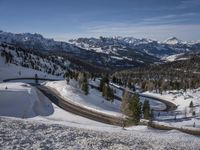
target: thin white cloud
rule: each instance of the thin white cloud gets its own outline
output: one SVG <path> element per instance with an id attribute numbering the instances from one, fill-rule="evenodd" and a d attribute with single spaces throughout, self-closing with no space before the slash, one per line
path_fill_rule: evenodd
<path id="1" fill-rule="evenodd" d="M 190 17 L 199 16 L 199 14 L 192 12 L 188 12 L 190 13 L 178 14 L 172 14 L 161 16 L 153 17 L 149 18 L 145 18 L 144 21 L 148 21 L 152 22 L 154 21 L 157 22 L 155 21 L 168 20 L 173 20 L 179 18 L 184 18 L 188 17 L 186 18 Z"/>
<path id="2" fill-rule="evenodd" d="M 141 26 L 141 25 L 128 24 L 124 24 L 120 23 L 119 25 L 115 23 L 116 24 L 112 23 L 112 24 L 103 25 L 99 26 L 87 27 L 87 28 L 85 32 L 85 36 L 111 36 L 117 36 L 115 35 L 124 36 L 131 36 L 139 38 L 150 38 L 159 40 L 163 40 L 167 38 L 172 36 L 176 36 L 182 39 L 183 40 L 195 40 L 200 39 L 200 25 L 191 24 L 183 25 L 178 25 L 180 24 L 174 25 L 145 25 Z"/>
<path id="3" fill-rule="evenodd" d="M 200 1 L 198 0 L 183 0 L 180 4 L 180 5 L 176 7 L 179 9 L 184 9 L 189 8 L 196 7 L 200 6 Z"/>

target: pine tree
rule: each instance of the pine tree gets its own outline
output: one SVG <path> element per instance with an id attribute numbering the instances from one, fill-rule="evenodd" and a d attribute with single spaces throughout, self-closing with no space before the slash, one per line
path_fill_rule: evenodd
<path id="1" fill-rule="evenodd" d="M 151 115 L 150 112 L 150 108 L 149 101 L 147 100 L 145 100 L 143 105 L 142 112 L 143 110 L 144 119 L 150 119 Z"/>
<path id="2" fill-rule="evenodd" d="M 105 83 L 103 86 L 102 92 L 102 96 L 106 98 L 108 100 L 109 100 L 113 101 L 114 99 L 114 92 L 112 88 L 111 89 L 109 85 Z"/>
<path id="3" fill-rule="evenodd" d="M 129 109 L 129 104 L 131 96 L 129 92 L 126 90 L 125 90 L 122 101 L 121 105 L 121 109 L 120 107 L 122 113 L 125 115 L 130 116 L 131 115 L 131 111 Z"/>
<path id="4" fill-rule="evenodd" d="M 70 79 L 69 75 L 70 77 L 69 72 L 65 72 L 64 76 L 66 80 L 67 84 L 69 84 L 70 80 Z"/>
<path id="5" fill-rule="evenodd" d="M 154 118 L 154 111 L 155 110 L 151 109 L 150 117 L 151 115 L 150 120 L 151 122 Z"/>
<path id="6" fill-rule="evenodd" d="M 132 84 L 130 80 L 128 82 L 128 88 L 131 89 L 132 88 Z"/>
<path id="7" fill-rule="evenodd" d="M 85 81 L 82 85 L 82 89 L 85 95 L 88 95 L 89 93 L 89 88 L 87 83 Z"/>
<path id="8" fill-rule="evenodd" d="M 84 73 L 79 72 L 78 77 L 78 82 L 79 88 L 81 88 L 83 83 L 83 77 L 84 79 L 83 74 Z"/>
<path id="9" fill-rule="evenodd" d="M 110 99 L 113 103 L 114 97 L 114 90 L 108 86 L 108 93 L 109 101 Z"/>
<path id="10" fill-rule="evenodd" d="M 35 74 L 35 83 L 38 84 L 38 76 L 39 75 Z"/>
<path id="11" fill-rule="evenodd" d="M 104 98 L 106 94 L 107 95 L 106 91 L 107 93 L 107 91 L 106 87 L 107 89 L 106 84 L 104 84 L 102 88 L 102 95 Z"/>
<path id="12" fill-rule="evenodd" d="M 193 102 L 192 100 L 189 105 L 190 108 L 193 108 L 194 107 Z"/>
<path id="13" fill-rule="evenodd" d="M 101 78 L 99 90 L 100 90 L 102 93 L 103 89 L 104 84 L 109 84 L 109 79 L 107 74 L 105 75 L 103 75 L 102 80 Z"/>
<path id="14" fill-rule="evenodd" d="M 131 99 L 129 107 L 130 111 L 131 109 L 132 115 L 132 119 L 135 124 L 138 124 L 140 120 L 141 116 L 141 104 L 139 100 L 139 96 L 136 94 L 134 94 Z"/>
<path id="15" fill-rule="evenodd" d="M 87 76 L 85 72 L 83 75 L 83 78 L 82 89 L 85 95 L 88 95 L 89 94 L 89 90 Z"/>
<path id="16" fill-rule="evenodd" d="M 70 80 L 69 76 L 68 78 L 67 76 L 66 79 L 67 84 L 69 84 Z"/>

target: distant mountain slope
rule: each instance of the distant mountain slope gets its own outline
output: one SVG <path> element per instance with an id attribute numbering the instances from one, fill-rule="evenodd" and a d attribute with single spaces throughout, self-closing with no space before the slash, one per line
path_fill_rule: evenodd
<path id="1" fill-rule="evenodd" d="M 75 60 L 75 62 L 83 62 L 84 64 L 88 64 L 108 70 L 115 70 L 126 69 L 143 66 L 150 64 L 155 64 L 163 62 L 161 58 L 177 54 L 188 52 L 195 52 L 200 50 L 200 42 L 184 42 L 174 37 L 162 42 L 157 41 L 149 39 L 138 39 L 131 37 L 111 37 L 89 38 L 80 38 L 72 40 L 69 40 L 69 42 L 64 42 L 56 41 L 52 39 L 45 38 L 39 34 L 32 34 L 28 33 L 16 34 L 0 31 L 0 42 L 4 42 L 6 43 L 13 44 L 17 47 L 32 50 L 37 50 L 42 52 L 58 54 L 58 53 L 66 56 L 72 60 Z"/>
<path id="2" fill-rule="evenodd" d="M 1 43 L 0 41 L 0 57 L 4 63 L 9 64 L 16 64 L 12 67 L 16 67 L 20 66 L 44 72 L 48 74 L 50 74 L 58 76 L 62 76 L 66 70 L 70 69 L 82 71 L 86 71 L 98 73 L 100 72 L 104 72 L 106 70 L 103 68 L 101 68 L 89 63 L 88 62 L 75 57 L 75 56 L 70 57 L 70 53 L 65 52 L 63 53 L 59 51 L 58 52 L 50 51 L 41 51 L 29 49 L 25 49 L 20 47 L 13 44 Z M 4 64 L 4 68 L 2 65 L 2 68 L 7 69 L 5 65 Z M 21 71 L 19 69 L 17 72 L 18 75 L 18 71 Z"/>
<path id="3" fill-rule="evenodd" d="M 102 37 L 98 38 L 81 38 L 70 40 L 68 41 L 71 43 L 81 48 L 94 51 L 96 52 L 109 54 L 112 53 L 118 54 L 121 51 L 126 50 L 130 52 L 130 51 L 134 51 L 136 53 L 147 54 L 161 58 L 161 57 L 166 56 L 182 53 L 190 51 L 196 51 L 200 50 L 200 43 L 198 42 L 184 42 L 180 40 L 175 37 L 170 38 L 162 42 L 149 39 L 138 39 L 131 37 L 111 37 L 109 38 L 105 37 Z"/>
<path id="4" fill-rule="evenodd" d="M 108 69 L 119 69 L 136 67 L 157 62 L 159 62 L 158 58 L 148 54 L 146 52 L 142 52 L 137 50 L 130 47 L 126 47 L 122 44 L 115 44 L 117 45 L 111 47 L 111 52 L 109 53 L 107 48 L 105 47 L 108 45 L 102 45 L 100 50 L 104 47 L 106 52 L 101 52 L 97 51 L 89 50 L 85 47 L 78 46 L 70 43 L 64 42 L 55 41 L 52 39 L 48 39 L 39 34 L 21 33 L 23 34 L 15 34 L 7 32 L 0 31 L 0 42 L 3 42 L 11 44 L 24 48 L 24 49 L 37 50 L 48 52 L 61 53 L 69 55 L 72 58 L 78 59 L 97 66 L 100 67 Z M 112 39 L 109 43 L 113 43 Z"/>
<path id="5" fill-rule="evenodd" d="M 59 50 L 70 51 L 74 51 L 79 52 L 79 49 L 65 42 L 54 41 L 53 39 L 49 39 L 45 38 L 41 35 L 36 33 L 35 34 L 25 33 L 19 34 L 15 34 L 7 32 L 0 31 L 0 42 L 5 42 L 7 43 L 14 44 L 23 48 L 28 49 L 45 50 Z"/>

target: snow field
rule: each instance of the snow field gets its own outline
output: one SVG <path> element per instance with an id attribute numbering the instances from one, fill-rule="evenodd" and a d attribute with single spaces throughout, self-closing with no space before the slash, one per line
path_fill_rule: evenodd
<path id="1" fill-rule="evenodd" d="M 167 131 L 163 132 L 159 131 L 143 131 L 139 130 L 127 131 L 110 132 L 96 131 L 76 128 L 53 124 L 50 125 L 45 123 L 31 122 L 23 120 L 19 120 L 4 118 L 0 118 L 0 135 L 1 139 L 0 141 L 0 145 L 2 149 L 17 149 L 21 148 L 28 149 L 71 149 L 106 150 L 106 149 L 121 150 L 137 149 L 138 150 L 149 149 L 156 150 L 165 149 L 169 150 L 174 149 L 178 150 L 187 149 L 194 150 L 198 150 L 200 146 L 199 137 L 194 136 L 178 132 L 179 131 Z"/>

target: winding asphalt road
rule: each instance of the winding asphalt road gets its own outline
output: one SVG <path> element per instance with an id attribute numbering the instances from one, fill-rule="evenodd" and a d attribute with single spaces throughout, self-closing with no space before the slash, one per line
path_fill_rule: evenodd
<path id="1" fill-rule="evenodd" d="M 176 110 L 177 107 L 178 106 L 173 103 L 160 98 L 155 97 L 147 95 L 141 94 L 138 95 L 141 97 L 152 99 L 156 101 L 158 101 L 164 103 L 166 105 L 166 109 L 162 110 L 163 111 L 172 111 Z"/>
<path id="2" fill-rule="evenodd" d="M 163 110 L 161 111 L 172 111 L 176 110 L 177 106 L 173 103 L 163 99 L 155 97 L 149 95 L 141 94 L 143 93 L 138 93 L 140 97 L 151 99 L 153 99 L 153 100 L 161 102 L 165 104 L 166 106 L 167 107 Z M 115 95 L 115 99 L 121 101 L 123 100 L 119 97 Z M 115 88 L 117 88 L 123 91 L 125 91 L 125 89 L 121 87 L 116 87 L 115 85 Z M 100 88 L 91 84 L 90 85 L 91 87 L 97 89 L 98 89 Z M 129 93 L 133 94 L 137 93 L 136 92 L 129 90 L 128 91 Z M 114 86 L 113 84 L 112 86 Z"/>
<path id="3" fill-rule="evenodd" d="M 62 97 L 59 92 L 52 88 L 43 86 L 41 85 L 37 85 L 36 88 L 38 89 L 54 103 L 58 106 L 67 111 L 80 116 L 84 117 L 100 122 L 108 124 L 122 126 L 123 119 L 124 121 L 126 120 L 119 117 L 116 117 L 100 113 L 98 113 L 98 112 L 86 109 L 85 108 L 74 104 L 62 98 Z"/>

